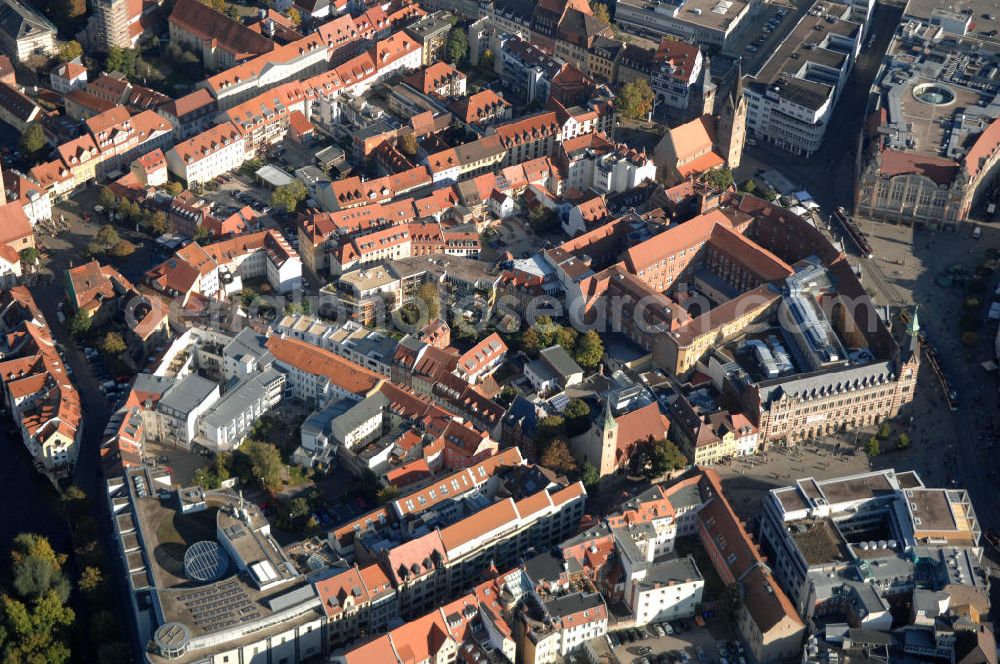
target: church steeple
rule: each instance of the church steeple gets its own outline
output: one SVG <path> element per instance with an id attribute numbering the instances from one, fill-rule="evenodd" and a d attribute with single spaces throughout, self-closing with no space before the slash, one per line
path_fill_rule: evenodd
<path id="1" fill-rule="evenodd" d="M 916 305 L 913 310 L 910 320 L 907 326 L 907 334 L 912 337 L 915 337 L 919 335 L 920 327 L 918 319 L 918 315 L 919 305 Z"/>

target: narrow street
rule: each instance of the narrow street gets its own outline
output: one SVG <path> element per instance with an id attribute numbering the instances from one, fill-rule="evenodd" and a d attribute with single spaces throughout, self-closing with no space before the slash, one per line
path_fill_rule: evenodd
<path id="1" fill-rule="evenodd" d="M 902 12 L 900 7 L 876 4 L 868 39 L 874 39 L 871 47 L 864 47 L 836 105 L 820 150 L 812 157 L 798 156 L 757 139 L 755 145 L 745 147 L 741 164 L 735 175 L 738 182 L 753 176 L 760 169 L 774 168 L 810 192 L 828 213 L 838 206 L 850 207 L 853 200 L 856 156 L 855 149 L 867 112 L 870 90 L 892 36 L 899 23 Z"/>

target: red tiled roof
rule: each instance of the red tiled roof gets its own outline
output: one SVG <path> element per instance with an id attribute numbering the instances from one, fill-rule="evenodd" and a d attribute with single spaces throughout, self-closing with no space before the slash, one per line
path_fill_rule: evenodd
<path id="1" fill-rule="evenodd" d="M 977 177 L 984 164 L 1000 147 L 1000 122 L 993 120 L 990 124 L 977 138 L 964 159 L 965 168 L 970 177 Z"/>
<path id="2" fill-rule="evenodd" d="M 366 396 L 379 386 L 382 381 L 381 377 L 367 369 L 330 351 L 295 339 L 273 336 L 268 338 L 266 346 L 278 361 L 292 366 L 307 373 L 323 376 L 335 385 L 348 392 L 360 396 Z"/>
<path id="3" fill-rule="evenodd" d="M 882 152 L 881 159 L 881 174 L 890 177 L 907 174 L 914 174 L 921 175 L 930 179 L 938 185 L 949 185 L 958 173 L 959 166 L 954 160 L 909 152 L 905 152 L 888 149 Z M 966 164 L 971 164 L 969 158 L 974 154 L 971 149 L 966 158 Z"/>

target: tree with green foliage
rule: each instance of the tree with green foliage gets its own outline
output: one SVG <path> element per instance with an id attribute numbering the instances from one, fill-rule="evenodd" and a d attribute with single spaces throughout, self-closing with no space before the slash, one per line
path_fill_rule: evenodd
<path id="1" fill-rule="evenodd" d="M 398 142 L 399 149 L 405 156 L 412 157 L 416 156 L 418 148 L 418 143 L 416 137 L 413 133 L 407 133 L 400 136 Z"/>
<path id="2" fill-rule="evenodd" d="M 0 661 L 7 663 L 46 664 L 64 664 L 70 660 L 71 652 L 64 641 L 66 630 L 74 623 L 75 615 L 55 591 L 49 591 L 33 602 L 26 603 L 7 595 L 0 596 Z"/>
<path id="3" fill-rule="evenodd" d="M 585 462 L 581 470 L 581 476 L 580 478 L 586 488 L 590 491 L 600 483 L 600 475 L 598 469 L 593 464 L 589 462 Z"/>
<path id="4" fill-rule="evenodd" d="M 129 77 L 133 77 L 135 74 L 137 55 L 135 49 L 112 46 L 109 49 L 105 64 L 105 70 L 111 72 L 119 72 Z"/>
<path id="5" fill-rule="evenodd" d="M 158 234 L 162 234 L 168 232 L 169 225 L 169 221 L 166 215 L 161 209 L 152 214 L 149 220 L 149 227 L 152 232 Z"/>
<path id="6" fill-rule="evenodd" d="M 46 147 L 47 141 L 43 127 L 37 122 L 29 123 L 22 133 L 19 140 L 19 147 L 22 152 L 31 157 L 37 157 L 42 150 Z"/>
<path id="7" fill-rule="evenodd" d="M 652 110 L 653 102 L 653 93 L 646 78 L 640 78 L 629 82 L 623 86 L 617 99 L 617 109 L 624 117 L 636 120 L 646 120 Z"/>
<path id="8" fill-rule="evenodd" d="M 192 240 L 196 243 L 201 244 L 205 244 L 210 237 L 210 232 L 206 227 L 202 226 L 198 226 L 194 231 L 192 236 Z"/>
<path id="9" fill-rule="evenodd" d="M 905 449 L 909 447 L 912 443 L 911 439 L 907 433 L 903 432 L 904 433 L 900 433 L 897 439 L 897 449 Z"/>
<path id="10" fill-rule="evenodd" d="M 755 182 L 753 179 L 749 179 L 740 185 L 740 190 L 747 194 L 754 195 L 757 191 L 757 187 Z"/>
<path id="11" fill-rule="evenodd" d="M 92 593 L 100 588 L 103 582 L 103 578 L 101 570 L 97 567 L 93 566 L 87 566 L 81 573 L 78 583 L 80 590 L 86 593 Z"/>
<path id="12" fill-rule="evenodd" d="M 35 265 L 40 258 L 40 252 L 35 247 L 29 247 L 21 250 L 19 253 L 19 257 L 22 263 L 26 265 Z"/>
<path id="13" fill-rule="evenodd" d="M 277 187 L 272 193 L 271 201 L 273 206 L 283 208 L 289 213 L 295 212 L 308 195 L 305 185 L 299 180 L 294 180 L 288 184 Z"/>
<path id="14" fill-rule="evenodd" d="M 549 415 L 538 420 L 537 425 L 537 439 L 542 442 L 549 441 L 558 436 L 564 435 L 565 429 L 565 418 L 560 415 Z"/>
<path id="15" fill-rule="evenodd" d="M 738 614 L 743 602 L 742 592 L 738 583 L 734 583 L 728 585 L 721 601 L 721 611 L 726 620 L 731 622 L 735 620 Z"/>
<path id="16" fill-rule="evenodd" d="M 880 444 L 878 438 L 873 436 L 867 441 L 866 451 L 869 457 L 872 458 L 877 457 L 880 453 Z"/>
<path id="17" fill-rule="evenodd" d="M 648 473 L 651 478 L 660 477 L 670 472 L 684 468 L 688 465 L 688 459 L 673 443 L 665 439 L 660 439 L 652 443 L 650 451 Z"/>
<path id="18" fill-rule="evenodd" d="M 884 422 L 880 423 L 877 435 L 880 440 L 888 440 L 891 433 L 891 429 L 888 422 L 882 421 Z"/>
<path id="19" fill-rule="evenodd" d="M 377 491 L 376 498 L 379 504 L 385 504 L 394 500 L 399 497 L 400 491 L 396 485 L 390 484 Z"/>
<path id="20" fill-rule="evenodd" d="M 544 339 L 540 331 L 534 325 L 525 330 L 521 336 L 521 344 L 525 351 L 534 354 L 545 348 Z"/>
<path id="21" fill-rule="evenodd" d="M 294 519 L 298 519 L 304 517 L 309 514 L 310 510 L 308 502 L 305 498 L 297 497 L 290 501 L 289 506 L 289 515 Z"/>
<path id="22" fill-rule="evenodd" d="M 114 256 L 120 258 L 126 257 L 132 255 L 135 251 L 135 245 L 127 240 L 122 239 L 112 247 L 110 253 Z"/>
<path id="23" fill-rule="evenodd" d="M 493 69 L 495 65 L 495 55 L 492 49 L 486 48 L 480 57 L 479 64 L 483 67 L 487 69 Z"/>
<path id="24" fill-rule="evenodd" d="M 110 356 L 118 356 L 122 354 L 126 351 L 127 347 L 120 333 L 113 331 L 109 331 L 105 336 L 101 343 L 101 348 L 104 353 Z"/>
<path id="25" fill-rule="evenodd" d="M 603 342 L 597 332 L 593 330 L 589 330 L 579 338 L 576 344 L 574 358 L 578 365 L 586 369 L 595 369 L 600 363 L 604 354 Z"/>
<path id="26" fill-rule="evenodd" d="M 544 452 L 541 459 L 541 465 L 557 472 L 566 473 L 574 472 L 577 468 L 577 464 L 570 450 L 568 443 L 564 439 L 556 438 L 549 443 Z"/>
<path id="27" fill-rule="evenodd" d="M 588 404 L 582 399 L 577 398 L 569 401 L 564 410 L 563 415 L 566 420 L 570 420 L 582 418 L 586 418 L 590 414 L 591 410 Z"/>
<path id="28" fill-rule="evenodd" d="M 590 426 L 590 414 L 591 410 L 588 404 L 581 399 L 572 399 L 567 405 L 563 412 L 563 416 L 565 419 L 565 431 L 567 436 L 571 438 L 584 433 Z"/>
<path id="29" fill-rule="evenodd" d="M 107 187 L 101 187 L 99 194 L 99 204 L 108 210 L 112 210 L 117 209 L 118 204 L 118 200 L 114 193 Z"/>
<path id="30" fill-rule="evenodd" d="M 576 330 L 570 327 L 558 326 L 553 341 L 569 353 L 572 354 L 577 343 L 578 334 Z"/>
<path id="31" fill-rule="evenodd" d="M 611 25 L 611 20 L 610 11 L 608 5 L 602 2 L 593 2 L 592 7 L 593 17 L 604 24 Z"/>
<path id="32" fill-rule="evenodd" d="M 456 26 L 450 31 L 446 46 L 446 52 L 449 63 L 453 65 L 459 64 L 466 58 L 469 48 L 468 38 L 464 29 L 459 26 Z"/>
<path id="33" fill-rule="evenodd" d="M 163 185 L 163 189 L 173 196 L 176 196 L 183 192 L 184 188 L 182 184 L 178 182 L 174 181 L 169 181 Z"/>
<path id="34" fill-rule="evenodd" d="M 428 320 L 434 320 L 440 316 L 440 293 L 436 285 L 431 282 L 424 282 L 416 291 L 415 296 L 425 304 L 428 316 Z"/>
<path id="35" fill-rule="evenodd" d="M 70 651 L 65 643 L 66 631 L 76 618 L 74 612 L 65 605 L 70 593 L 70 584 L 61 570 L 67 556 L 55 553 L 46 537 L 32 533 L 23 533 L 14 538 L 8 573 L 13 593 L 0 593 L 0 661 L 6 663 L 47 664 L 62 664 L 70 659 Z"/>
<path id="36" fill-rule="evenodd" d="M 121 241 L 121 238 L 114 227 L 106 224 L 100 228 L 95 237 L 95 241 L 100 245 L 108 249 L 112 248 Z"/>
<path id="37" fill-rule="evenodd" d="M 69 330 L 75 337 L 79 337 L 85 334 L 90 330 L 92 322 L 91 317 L 86 312 L 79 308 L 68 321 Z"/>
<path id="38" fill-rule="evenodd" d="M 74 39 L 61 44 L 59 48 L 59 59 L 64 62 L 69 62 L 83 56 L 83 49 L 80 43 Z"/>
<path id="39" fill-rule="evenodd" d="M 703 179 L 709 186 L 718 191 L 726 191 L 733 185 L 734 179 L 732 171 L 727 167 L 719 167 L 711 170 L 704 174 Z"/>
<path id="40" fill-rule="evenodd" d="M 281 458 L 280 453 L 275 445 L 259 441 L 250 441 L 244 446 L 246 453 L 250 460 L 254 478 L 267 490 L 274 491 L 281 487 L 284 465 Z"/>

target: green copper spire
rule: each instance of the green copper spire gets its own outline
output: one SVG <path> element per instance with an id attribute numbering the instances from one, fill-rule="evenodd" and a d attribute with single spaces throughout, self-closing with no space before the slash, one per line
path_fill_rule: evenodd
<path id="1" fill-rule="evenodd" d="M 911 336 L 917 336 L 920 330 L 920 327 L 918 319 L 918 312 L 919 306 L 915 306 L 912 313 L 909 323 L 907 327 L 907 333 Z"/>

